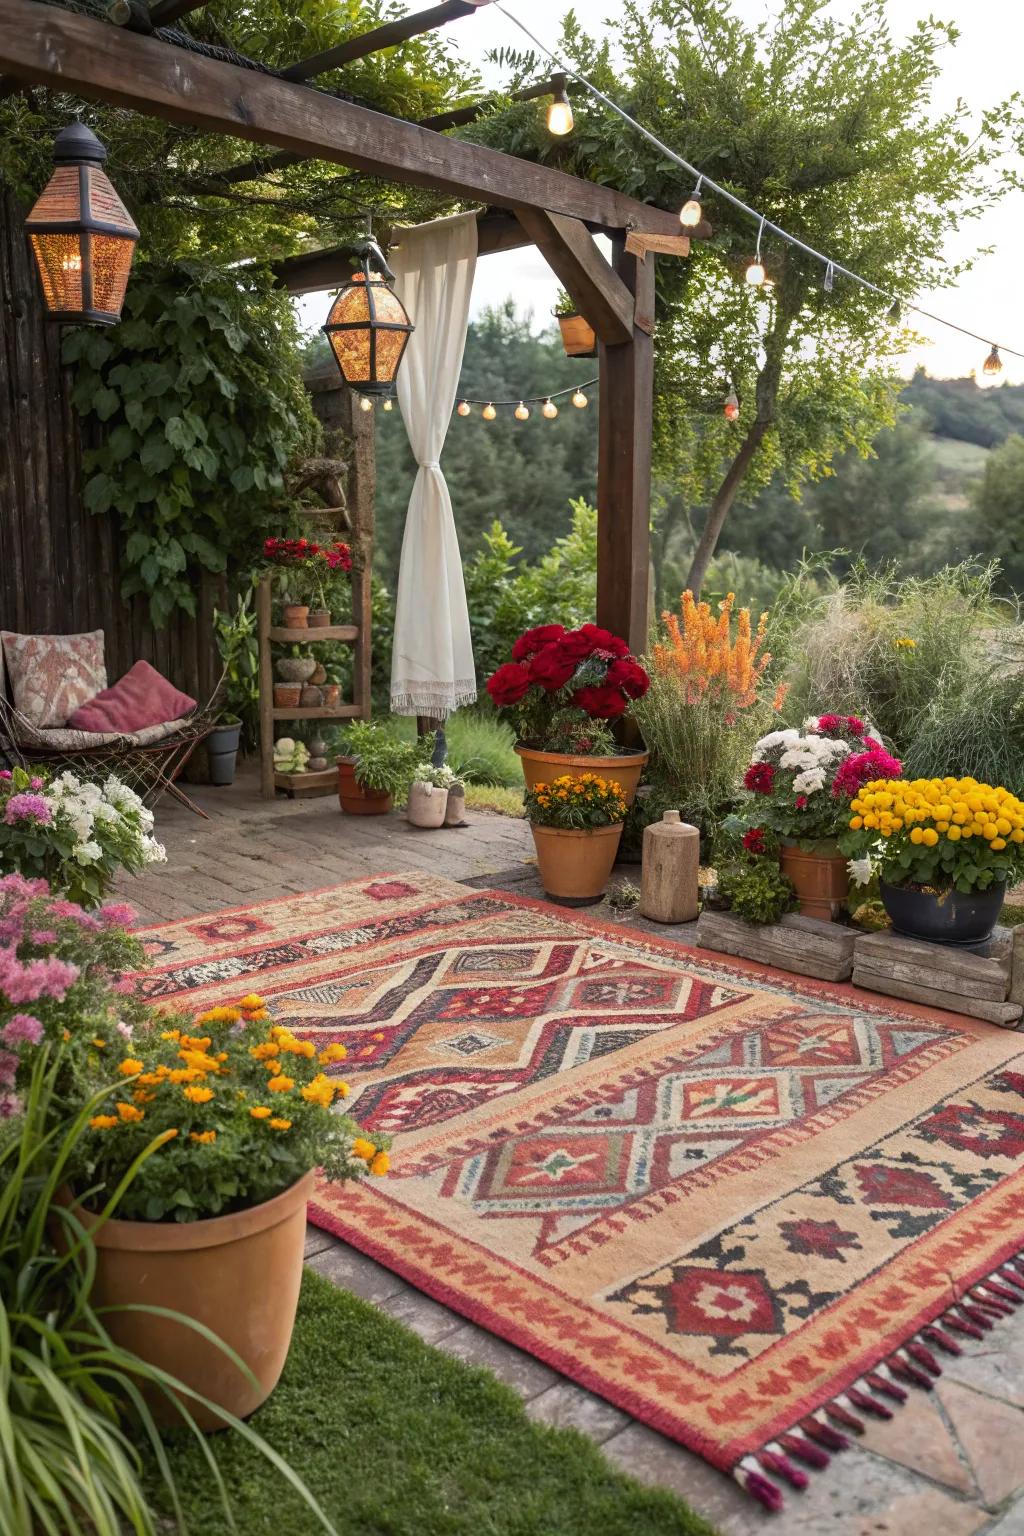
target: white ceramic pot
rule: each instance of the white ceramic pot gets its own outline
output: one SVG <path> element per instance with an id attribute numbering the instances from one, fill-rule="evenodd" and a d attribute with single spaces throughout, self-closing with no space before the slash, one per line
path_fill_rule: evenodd
<path id="1" fill-rule="evenodd" d="M 410 788 L 407 807 L 407 820 L 414 826 L 425 828 L 437 828 L 443 825 L 447 806 L 448 790 L 422 781 L 415 781 Z"/>

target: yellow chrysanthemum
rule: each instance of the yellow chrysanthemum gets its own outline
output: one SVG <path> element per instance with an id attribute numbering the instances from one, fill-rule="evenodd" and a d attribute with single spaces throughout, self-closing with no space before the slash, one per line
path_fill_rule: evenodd
<path id="1" fill-rule="evenodd" d="M 377 1153 L 369 1164 L 369 1171 L 371 1175 L 378 1176 L 383 1176 L 389 1171 L 390 1165 L 390 1159 L 387 1152 L 381 1151 Z"/>
<path id="2" fill-rule="evenodd" d="M 249 1113 L 252 1118 L 259 1120 L 267 1119 L 271 1116 L 272 1110 L 268 1107 L 262 1106 L 255 1106 L 250 1108 Z"/>
<path id="3" fill-rule="evenodd" d="M 268 1082 L 267 1086 L 270 1091 L 277 1093 L 289 1091 L 294 1085 L 294 1079 L 284 1074 L 280 1074 L 271 1078 Z"/>
<path id="4" fill-rule="evenodd" d="M 271 1128 L 278 1131 L 286 1131 L 290 1129 L 292 1125 L 292 1121 L 286 1118 L 274 1117 L 268 1122 Z"/>
<path id="5" fill-rule="evenodd" d="M 90 1118 L 89 1124 L 91 1128 L 99 1130 L 111 1129 L 120 1123 L 117 1115 L 98 1114 Z"/>
<path id="6" fill-rule="evenodd" d="M 364 1138 L 358 1137 L 353 1140 L 351 1151 L 354 1157 L 368 1162 L 376 1156 L 377 1152 L 376 1145 Z"/>
<path id="7" fill-rule="evenodd" d="M 146 1111 L 131 1104 L 119 1101 L 116 1105 L 117 1112 L 122 1122 L 137 1122 L 143 1120 Z"/>
<path id="8" fill-rule="evenodd" d="M 211 1144 L 216 1141 L 217 1133 L 215 1129 L 209 1129 L 201 1132 L 189 1132 L 189 1139 L 194 1142 L 205 1145 Z"/>
<path id="9" fill-rule="evenodd" d="M 346 1059 L 348 1054 L 347 1048 L 343 1044 L 336 1043 L 327 1046 L 319 1055 L 319 1060 L 322 1065 L 326 1065 Z"/>
<path id="10" fill-rule="evenodd" d="M 209 1102 L 213 1097 L 213 1090 L 207 1087 L 198 1085 L 193 1085 L 182 1088 L 183 1095 L 191 1102 L 195 1104 L 203 1104 Z"/>

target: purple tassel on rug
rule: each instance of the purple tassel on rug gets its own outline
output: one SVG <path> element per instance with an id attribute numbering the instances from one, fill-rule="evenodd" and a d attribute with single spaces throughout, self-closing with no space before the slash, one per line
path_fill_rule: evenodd
<path id="1" fill-rule="evenodd" d="M 884 1420 L 892 1420 L 893 1412 L 885 1402 L 864 1392 L 857 1388 L 851 1387 L 846 1390 L 846 1395 L 853 1404 L 862 1411 Z"/>
<path id="2" fill-rule="evenodd" d="M 1007 1285 L 996 1279 L 991 1279 L 985 1282 L 985 1291 L 1003 1300 L 1010 1306 L 1014 1308 L 1022 1304 L 1022 1298 Z"/>
<path id="3" fill-rule="evenodd" d="M 800 1427 L 810 1438 L 831 1451 L 840 1451 L 849 1447 L 850 1442 L 846 1436 L 830 1426 L 819 1421 L 811 1415 L 800 1421 Z"/>
<path id="4" fill-rule="evenodd" d="M 983 1337 L 983 1331 L 969 1319 L 963 1317 L 957 1313 L 951 1311 L 945 1315 L 943 1320 L 946 1327 L 980 1341 Z"/>
<path id="5" fill-rule="evenodd" d="M 933 1376 L 938 1376 L 942 1374 L 942 1368 L 930 1350 L 923 1344 L 916 1340 L 911 1340 L 906 1347 L 908 1352 L 916 1362 L 922 1366 Z"/>
<path id="6" fill-rule="evenodd" d="M 767 1509 L 773 1512 L 780 1512 L 784 1506 L 784 1496 L 781 1490 L 773 1483 L 756 1471 L 745 1471 L 742 1475 L 742 1482 L 748 1492 Z"/>
<path id="7" fill-rule="evenodd" d="M 902 1380 L 907 1381 L 927 1391 L 932 1390 L 932 1378 L 900 1355 L 894 1354 L 888 1358 L 886 1363 L 891 1371 Z"/>
<path id="8" fill-rule="evenodd" d="M 802 1435 L 787 1433 L 778 1437 L 778 1441 L 784 1450 L 797 1459 L 817 1469 L 823 1469 L 830 1464 L 830 1456 L 821 1447 Z"/>
<path id="9" fill-rule="evenodd" d="M 922 1333 L 924 1337 L 947 1353 L 956 1356 L 962 1355 L 961 1346 L 938 1326 L 933 1324 L 923 1328 Z"/>
<path id="10" fill-rule="evenodd" d="M 834 1422 L 842 1425 L 853 1433 L 859 1435 L 864 1433 L 865 1424 L 840 1403 L 830 1402 L 823 1407 L 826 1415 Z"/>
<path id="11" fill-rule="evenodd" d="M 865 1380 L 872 1390 L 903 1404 L 907 1399 L 908 1393 L 896 1383 L 889 1380 L 876 1371 L 866 1375 Z"/>
<path id="12" fill-rule="evenodd" d="M 766 1472 L 784 1480 L 797 1490 L 803 1490 L 808 1486 L 809 1480 L 807 1473 L 792 1463 L 785 1455 L 769 1450 L 762 1450 L 757 1457 Z"/>

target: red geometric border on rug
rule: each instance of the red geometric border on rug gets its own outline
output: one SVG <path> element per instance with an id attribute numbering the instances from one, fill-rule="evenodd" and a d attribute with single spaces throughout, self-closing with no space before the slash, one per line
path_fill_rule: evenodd
<path id="1" fill-rule="evenodd" d="M 940 1371 L 935 1351 L 956 1352 L 1024 1299 L 1024 1269 L 1014 1262 L 1024 1240 L 1024 1040 L 986 1024 L 907 1005 L 895 1009 L 848 987 L 802 982 L 527 900 L 408 872 L 150 929 L 142 934 L 155 965 L 142 984 L 153 1000 L 200 1008 L 258 986 L 278 1018 L 319 1043 L 346 1041 L 350 1105 L 366 1126 L 395 1135 L 390 1178 L 318 1193 L 310 1217 L 433 1296 L 705 1457 L 771 1508 L 781 1503 L 780 1481 L 798 1487 L 872 1415 L 881 1417 Z"/>

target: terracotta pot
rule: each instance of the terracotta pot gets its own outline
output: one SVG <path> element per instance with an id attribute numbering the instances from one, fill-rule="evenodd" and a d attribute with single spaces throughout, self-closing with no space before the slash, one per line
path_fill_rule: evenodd
<path id="1" fill-rule="evenodd" d="M 339 776 L 339 802 L 343 812 L 353 815 L 379 815 L 389 813 L 393 806 L 393 798 L 391 794 L 363 788 L 355 778 L 355 762 L 353 758 L 339 757 L 337 761 Z"/>
<path id="2" fill-rule="evenodd" d="M 276 683 L 273 689 L 273 700 L 275 708 L 294 708 L 299 706 L 302 690 L 298 684 L 292 684 Z"/>
<path id="3" fill-rule="evenodd" d="M 426 782 L 416 781 L 411 785 L 406 809 L 407 819 L 411 825 L 422 828 L 438 828 L 444 824 L 448 797 L 448 790 Z"/>
<path id="4" fill-rule="evenodd" d="M 308 616 L 308 623 L 309 627 L 328 627 L 331 623 L 331 615 L 329 610 L 325 609 L 310 609 Z"/>
<path id="5" fill-rule="evenodd" d="M 322 689 L 323 695 L 323 703 L 325 708 L 335 709 L 340 702 L 340 684 L 325 684 Z"/>
<path id="6" fill-rule="evenodd" d="M 282 682 L 294 684 L 304 684 L 310 680 L 317 667 L 316 658 L 304 656 L 302 657 L 279 657 L 275 663 L 275 671 L 278 677 Z"/>
<path id="7" fill-rule="evenodd" d="M 308 628 L 308 621 L 309 609 L 307 605 L 289 604 L 284 606 L 283 614 L 285 628 Z"/>
<path id="8" fill-rule="evenodd" d="M 804 852 L 796 845 L 783 844 L 780 853 L 781 871 L 790 879 L 796 891 L 800 914 L 826 921 L 834 921 L 842 914 L 849 892 L 849 875 L 846 857 L 828 851 Z"/>
<path id="9" fill-rule="evenodd" d="M 568 774 L 573 777 L 581 777 L 584 773 L 592 772 L 603 778 L 618 782 L 628 805 L 632 805 L 649 754 L 643 749 L 623 749 L 621 754 L 614 756 L 586 756 L 545 752 L 520 742 L 514 749 L 521 760 L 527 787 L 532 789 L 538 782 L 548 782 L 557 777 Z"/>
<path id="10" fill-rule="evenodd" d="M 303 708 L 323 708 L 323 690 L 313 685 L 306 685 L 301 689 L 300 702 Z"/>
<path id="11" fill-rule="evenodd" d="M 327 678 L 326 670 L 322 663 L 317 663 L 316 667 L 309 679 L 310 683 L 320 686 L 325 685 Z"/>
<path id="12" fill-rule="evenodd" d="M 531 823 L 541 881 L 548 898 L 560 904 L 570 906 L 592 905 L 601 899 L 611 873 L 622 830 L 623 823 L 581 831 L 544 827 Z"/>
<path id="13" fill-rule="evenodd" d="M 588 321 L 578 314 L 557 316 L 564 349 L 567 356 L 594 357 L 597 353 L 597 340 L 595 331 Z"/>
<path id="14" fill-rule="evenodd" d="M 97 1269 L 91 1304 L 99 1308 L 139 1305 L 163 1307 L 201 1322 L 240 1356 L 256 1378 L 255 1384 L 223 1352 L 186 1325 L 151 1313 L 114 1311 L 104 1315 L 105 1324 L 116 1341 L 172 1375 L 216 1405 L 241 1418 L 249 1416 L 274 1390 L 286 1359 L 294 1323 L 302 1272 L 307 1203 L 314 1186 L 312 1170 L 274 1199 L 242 1211 L 190 1223 L 108 1220 L 95 1234 Z M 189 1408 L 203 1429 L 222 1428 L 221 1416 L 189 1401 Z M 164 1424 L 179 1422 L 169 1403 L 158 1395 L 151 1402 L 157 1418 Z"/>

